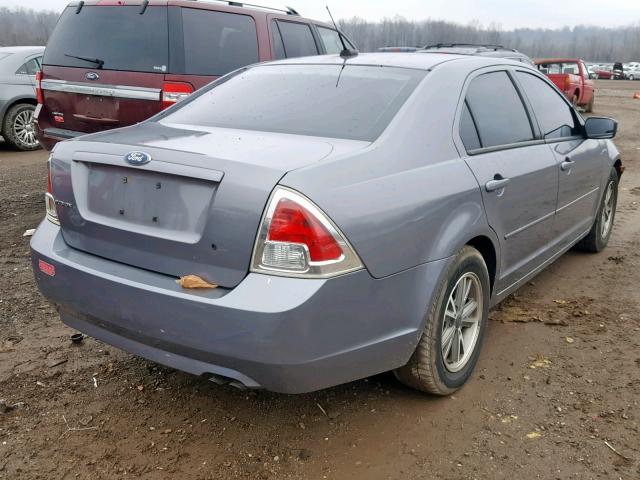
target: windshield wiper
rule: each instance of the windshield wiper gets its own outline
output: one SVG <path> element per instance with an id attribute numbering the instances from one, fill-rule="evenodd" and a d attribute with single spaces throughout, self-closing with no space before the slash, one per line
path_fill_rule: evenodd
<path id="1" fill-rule="evenodd" d="M 75 55 L 73 55 L 65 53 L 64 56 L 77 59 L 96 64 L 98 69 L 102 68 L 104 64 L 104 60 L 97 58 L 93 58 Z"/>

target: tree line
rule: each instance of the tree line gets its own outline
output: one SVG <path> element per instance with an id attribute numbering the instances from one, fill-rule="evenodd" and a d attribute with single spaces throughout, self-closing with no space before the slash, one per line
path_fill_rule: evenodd
<path id="1" fill-rule="evenodd" d="M 355 17 L 340 21 L 340 27 L 356 44 L 361 51 L 374 51 L 383 46 L 422 46 L 439 43 L 458 42 L 498 44 L 517 49 L 532 57 L 579 57 L 593 62 L 640 61 L 640 24 L 617 28 L 586 26 L 567 27 L 560 29 L 537 29 L 521 28 L 513 30 L 503 30 L 496 24 L 485 26 L 476 21 L 465 25 L 453 22 L 438 20 L 411 21 L 398 16 L 374 22 Z M 57 21 L 59 13 L 48 11 L 36 11 L 29 9 L 12 9 L 0 6 L 0 46 L 27 45 L 45 45 Z"/>
<path id="2" fill-rule="evenodd" d="M 452 42 L 476 43 L 500 45 L 518 50 L 533 58 L 548 57 L 579 57 L 587 61 L 600 62 L 617 62 L 640 61 L 640 24 L 617 28 L 609 28 L 590 26 L 565 27 L 560 29 L 540 29 L 520 28 L 512 30 L 503 30 L 497 25 L 482 26 L 479 22 L 472 22 L 465 25 L 448 21 L 434 20 L 412 21 L 399 16 L 374 22 L 355 17 L 340 21 L 340 27 L 356 44 L 361 51 L 374 51 L 381 47 L 390 46 L 421 46 Z"/>

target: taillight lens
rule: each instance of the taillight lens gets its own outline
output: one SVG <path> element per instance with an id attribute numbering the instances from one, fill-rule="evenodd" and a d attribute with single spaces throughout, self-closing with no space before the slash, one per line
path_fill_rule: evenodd
<path id="1" fill-rule="evenodd" d="M 47 162 L 48 171 L 47 188 L 47 192 L 45 195 L 46 215 L 46 219 L 57 225 L 60 225 L 57 213 L 55 199 L 53 195 L 52 186 L 53 186 L 52 181 L 51 156 Z"/>
<path id="2" fill-rule="evenodd" d="M 355 252 L 344 236 L 323 212 L 307 198 L 298 193 L 283 187 L 277 187 L 271 197 L 266 211 L 263 217 L 253 253 L 252 268 L 254 272 L 310 278 L 326 278 L 361 269 L 363 265 Z"/>
<path id="3" fill-rule="evenodd" d="M 182 83 L 165 82 L 163 87 L 162 96 L 163 108 L 167 108 L 181 100 L 189 96 L 194 91 L 192 86 L 190 84 Z"/>
<path id="4" fill-rule="evenodd" d="M 38 71 L 37 71 L 35 79 L 36 79 L 36 91 L 37 101 L 40 105 L 44 103 L 42 87 L 42 79 L 43 75 L 41 70 L 40 70 Z"/>

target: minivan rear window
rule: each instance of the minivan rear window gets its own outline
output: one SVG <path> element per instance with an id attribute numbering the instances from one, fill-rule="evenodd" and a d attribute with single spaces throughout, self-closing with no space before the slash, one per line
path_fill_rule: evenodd
<path id="1" fill-rule="evenodd" d="M 264 65 L 251 68 L 206 88 L 202 93 L 173 109 L 160 119 L 161 123 L 217 127 L 369 141 L 374 141 L 387 126 L 425 75 L 425 71 L 399 68 L 350 65 L 306 65 Z"/>
<path id="2" fill-rule="evenodd" d="M 140 14 L 141 6 L 112 6 L 86 5 L 76 14 L 77 7 L 66 7 L 47 45 L 43 63 L 48 65 L 96 69 L 118 70 L 165 73 L 168 69 L 168 30 L 167 7 L 149 5 L 144 13 Z"/>

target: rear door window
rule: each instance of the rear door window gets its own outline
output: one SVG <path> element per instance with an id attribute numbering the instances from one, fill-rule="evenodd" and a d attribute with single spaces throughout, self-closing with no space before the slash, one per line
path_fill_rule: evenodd
<path id="1" fill-rule="evenodd" d="M 165 73 L 168 68 L 168 42 L 167 7 L 150 5 L 142 15 L 140 5 L 129 6 L 86 5 L 76 14 L 77 6 L 65 8 L 48 42 L 43 61 L 44 65 L 51 65 L 91 69 L 102 68 L 106 70 L 116 70 Z"/>
<path id="2" fill-rule="evenodd" d="M 531 105 L 542 130 L 545 138 L 550 139 L 566 137 L 570 137 L 578 133 L 576 123 L 569 106 L 555 89 L 551 87 L 548 83 L 532 74 L 519 71 L 516 75 Z"/>
<path id="3" fill-rule="evenodd" d="M 524 105 L 509 76 L 504 70 L 480 75 L 472 80 L 468 89 L 466 99 L 470 112 L 476 124 L 482 147 L 486 148 L 513 144 L 533 140 L 533 133 L 530 121 Z"/>
<path id="4" fill-rule="evenodd" d="M 190 74 L 220 76 L 236 69 L 259 61 L 257 35 L 255 22 L 252 16 L 200 9 L 182 8 L 184 40 L 185 73 Z"/>
<path id="5" fill-rule="evenodd" d="M 318 50 L 310 25 L 301 23 L 286 21 L 277 21 L 282 40 L 286 58 L 318 55 Z"/>

